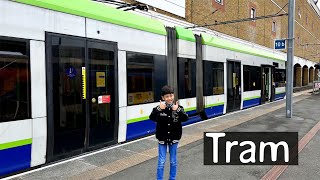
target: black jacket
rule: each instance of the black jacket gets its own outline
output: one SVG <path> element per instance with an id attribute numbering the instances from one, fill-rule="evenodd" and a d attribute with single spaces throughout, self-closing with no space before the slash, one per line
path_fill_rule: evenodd
<path id="1" fill-rule="evenodd" d="M 179 106 L 177 110 L 173 112 L 172 108 L 165 107 L 167 108 L 162 110 L 161 110 L 159 106 L 155 107 L 149 117 L 149 119 L 150 119 L 156 122 L 156 137 L 160 142 L 171 143 L 175 140 L 176 141 L 181 139 L 182 133 L 182 127 L 181 122 L 184 122 L 188 120 L 188 116 L 184 111 L 183 107 Z"/>

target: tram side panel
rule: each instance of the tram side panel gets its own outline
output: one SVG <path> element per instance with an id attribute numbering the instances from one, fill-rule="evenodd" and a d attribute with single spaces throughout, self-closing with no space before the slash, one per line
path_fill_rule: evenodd
<path id="1" fill-rule="evenodd" d="M 178 43 L 177 44 L 178 69 L 177 73 L 178 75 L 178 97 L 177 97 L 179 104 L 183 106 L 185 111 L 189 116 L 189 120 L 182 125 L 185 125 L 197 122 L 201 120 L 200 116 L 198 116 L 197 111 L 196 87 L 196 46 L 195 39 L 192 38 L 191 40 L 177 39 Z"/>
<path id="2" fill-rule="evenodd" d="M 228 69 L 225 63 L 221 71 L 224 71 L 224 96 L 220 95 L 214 95 L 208 96 L 211 92 L 211 87 L 207 84 L 213 81 L 216 85 L 219 80 L 215 78 L 213 79 L 208 75 L 210 70 L 210 63 L 207 61 L 220 61 L 224 62 L 233 61 L 238 61 L 241 65 L 241 81 L 240 88 L 241 104 L 240 109 L 244 109 L 255 106 L 261 104 L 261 94 L 262 90 L 261 85 L 263 83 L 261 79 L 262 74 L 261 70 L 261 66 L 270 66 L 270 74 L 271 72 L 271 67 L 275 69 L 270 79 L 270 83 L 271 89 L 275 89 L 273 93 L 275 98 L 271 99 L 272 96 L 270 96 L 270 101 L 280 99 L 284 97 L 285 93 L 285 73 L 283 73 L 283 69 L 285 66 L 285 61 L 281 61 L 259 57 L 252 55 L 232 51 L 210 46 L 205 45 L 203 46 L 204 52 L 204 73 L 205 111 L 208 117 L 213 117 L 221 114 L 221 106 L 219 110 L 219 105 L 224 105 L 223 112 L 224 114 L 226 112 L 227 104 L 226 100 L 228 95 L 227 88 L 228 83 L 234 84 L 233 80 L 226 76 Z M 215 71 L 222 65 L 214 64 Z M 282 74 L 277 76 L 277 77 L 282 76 L 282 78 L 276 78 L 277 72 Z M 214 88 L 212 94 L 215 94 L 214 90 L 219 91 L 219 88 Z M 216 75 L 218 72 L 215 72 Z"/>
<path id="3" fill-rule="evenodd" d="M 261 57 L 240 53 L 236 52 L 236 57 L 241 60 L 242 64 L 241 63 L 242 69 L 242 100 L 241 109 L 244 109 L 256 106 L 261 104 L 261 64 L 269 64 L 268 60 Z"/>
<path id="4" fill-rule="evenodd" d="M 126 141 L 127 121 L 127 80 L 126 55 L 126 51 L 120 51 L 119 49 L 118 54 L 118 74 L 119 98 L 119 121 L 118 138 L 118 142 L 122 142 Z"/>
<path id="5" fill-rule="evenodd" d="M 281 61 L 250 55 L 240 53 L 236 53 L 236 56 L 242 61 L 243 75 L 243 93 L 242 108 L 244 109 L 259 105 L 265 102 L 265 96 L 262 96 L 263 90 L 265 95 L 266 89 L 269 94 L 268 101 L 278 100 L 284 97 L 282 96 L 276 97 L 279 90 L 282 94 L 284 90 L 282 86 L 286 86 L 283 79 L 276 78 L 277 70 L 285 67 L 285 61 Z M 264 71 L 263 67 L 264 68 L 268 68 L 268 72 Z M 273 70 L 275 67 L 275 71 Z"/>
<path id="6" fill-rule="evenodd" d="M 275 67 L 275 79 L 274 77 L 275 83 L 275 100 L 279 100 L 284 98 L 286 95 L 286 71 L 285 62 L 278 62 L 277 67 Z"/>
<path id="7" fill-rule="evenodd" d="M 38 40 L 45 41 L 45 32 L 54 32 L 62 34 L 67 34 L 71 35 L 85 37 L 85 18 L 49 10 L 31 6 L 11 1 L 0 1 L 1 17 L 6 17 L 0 19 L 1 29 L 1 35 L 4 36 L 21 38 L 28 39 Z"/>
<path id="8" fill-rule="evenodd" d="M 5 18 L 0 18 L 0 24 L 1 28 L 0 37 L 6 37 L 23 39 L 27 41 L 29 45 L 29 55 L 28 67 L 30 71 L 28 75 L 30 89 L 29 89 L 31 105 L 30 110 L 32 115 L 24 119 L 18 119 L 0 124 L 1 132 L 7 132 L 1 136 L 0 144 L 5 145 L 0 151 L 1 156 L 6 158 L 1 158 L 0 163 L 5 167 L 0 167 L 1 171 L 0 175 L 5 175 L 39 165 L 45 164 L 47 131 L 46 126 L 46 111 L 45 70 L 44 45 L 45 35 L 45 31 L 56 32 L 66 34 L 81 36 L 85 36 L 84 18 L 51 11 L 22 4 L 9 1 L 0 1 L 0 16 Z M 21 109 L 23 101 L 17 101 L 16 109 Z M 30 41 L 26 39 L 31 39 Z"/>
<path id="9" fill-rule="evenodd" d="M 30 52 L 31 80 L 31 84 L 32 118 L 32 152 L 31 167 L 34 167 L 38 165 L 44 164 L 46 161 L 47 133 L 47 111 L 46 107 L 47 103 L 46 98 L 46 85 L 45 50 L 45 43 L 42 41 L 38 41 L 30 40 Z"/>
<path id="10" fill-rule="evenodd" d="M 207 45 L 203 45 L 203 72 L 204 82 L 203 80 L 204 85 L 203 85 L 205 110 L 206 116 L 210 118 L 227 113 L 226 112 L 227 102 L 227 83 L 232 83 L 227 81 L 227 68 L 226 64 L 228 59 L 234 59 L 234 52 L 229 50 L 219 48 Z"/>
<path id="11" fill-rule="evenodd" d="M 0 176 L 13 172 L 40 165 L 45 163 L 47 139 L 46 87 L 45 58 L 45 32 L 49 32 L 74 36 L 118 42 L 119 110 L 119 121 L 118 142 L 122 142 L 144 136 L 155 132 L 155 123 L 150 121 L 148 117 L 153 107 L 157 106 L 160 99 L 159 91 L 161 87 L 167 83 L 166 70 L 166 38 L 165 36 L 100 22 L 75 16 L 8 1 L 0 1 L 0 16 L 7 17 L 0 19 L 1 32 L 0 30 L 0 37 L 7 37 L 27 39 L 32 39 L 28 42 L 30 45 L 30 57 L 31 99 L 31 116 L 26 119 L 0 123 L 0 128 L 1 132 L 5 132 L 0 138 L 0 144 L 4 146 L 0 150 L 0 156 L 8 159 L 0 159 Z M 204 97 L 206 106 L 205 110 L 208 116 L 212 117 L 222 114 L 226 112 L 226 59 L 236 59 L 234 52 L 204 45 L 203 48 L 204 56 L 204 60 L 212 62 L 219 62 L 223 64 L 222 72 L 224 81 L 223 85 L 218 85 L 214 90 L 211 86 L 211 92 L 219 92 L 219 95 L 209 95 Z M 193 54 L 188 52 L 195 47 L 188 42 L 179 42 L 181 58 L 194 58 Z M 184 106 L 189 114 L 193 114 L 196 107 L 196 101 L 194 97 L 181 99 L 180 104 Z M 283 93 L 283 87 L 279 87 L 275 92 L 279 94 Z M 148 86 L 152 83 L 152 87 Z"/>
<path id="12" fill-rule="evenodd" d="M 167 83 L 166 72 L 166 38 L 164 35 L 160 35 L 124 27 L 111 24 L 107 24 L 99 21 L 87 19 L 87 35 L 89 38 L 100 39 L 110 41 L 114 41 L 118 43 L 118 56 L 119 98 L 119 121 L 118 142 L 122 142 L 138 138 L 155 132 L 155 123 L 149 119 L 149 115 L 151 112 L 153 107 L 157 106 L 160 99 L 159 88 Z"/>
<path id="13" fill-rule="evenodd" d="M 2 122 L 0 125 L 0 130 L 2 133 L 0 139 L 1 146 L 0 153 L 1 160 L 0 161 L 0 177 L 18 171 L 30 168 L 31 164 L 31 149 L 33 141 L 32 136 L 32 122 L 31 118 L 26 120 L 21 120 L 10 122 Z"/>
<path id="14" fill-rule="evenodd" d="M 45 163 L 47 130 L 46 121 L 46 98 L 45 59 L 44 42 L 40 41 L 29 40 L 0 36 L 0 43 L 7 45 L 0 55 L 0 61 L 6 63 L 6 60 L 10 60 L 11 63 L 4 67 L 0 75 L 1 83 L 4 87 L 1 93 L 1 120 L 0 127 L 2 134 L 0 138 L 0 145 L 1 143 L 0 154 L 1 158 L 0 163 L 0 176 L 9 174 Z M 23 55 L 21 44 L 25 44 L 25 55 Z"/>
<path id="15" fill-rule="evenodd" d="M 10 59 L 14 57 L 19 58 L 15 61 L 12 61 L 11 66 L 17 69 L 14 71 L 17 81 L 12 81 L 13 74 L 9 75 L 5 83 L 9 83 L 19 89 L 19 92 L 12 92 L 8 89 L 8 93 L 17 93 L 16 98 L 13 98 L 15 104 L 15 108 L 7 103 L 1 105 L 5 105 L 15 110 L 15 114 L 10 115 L 10 110 L 5 111 L 9 116 L 3 117 L 2 122 L 0 125 L 1 132 L 7 132 L 1 135 L 2 140 L 0 140 L 1 147 L 0 152 L 1 156 L 0 165 L 0 176 L 6 175 L 39 165 L 44 164 L 46 160 L 47 130 L 46 96 L 45 49 L 44 37 L 45 31 L 67 32 L 73 34 L 79 31 L 69 30 L 66 21 L 54 21 L 58 19 L 71 20 L 82 19 L 84 18 L 77 18 L 60 13 L 52 12 L 38 8 L 33 7 L 6 1 L 0 1 L 0 7 L 4 9 L 9 9 L 11 11 L 1 10 L 1 16 L 7 17 L 0 22 L 2 27 L 0 34 L 0 41 L 6 40 L 4 48 L 11 48 L 5 54 Z M 22 62 L 25 60 L 18 57 L 22 48 L 17 42 L 25 41 L 28 46 L 26 55 L 23 54 L 20 56 L 27 57 L 27 62 Z M 5 99 L 1 102 L 12 101 L 10 97 L 1 96 Z M 25 70 L 21 69 L 23 64 L 27 64 Z M 24 104 L 29 103 L 28 108 L 25 109 Z M 73 28 L 80 24 L 74 22 Z M 21 64 L 19 66 L 15 65 L 16 61 Z M 17 44 L 16 51 L 14 49 Z M 27 99 L 23 98 L 27 95 Z"/>

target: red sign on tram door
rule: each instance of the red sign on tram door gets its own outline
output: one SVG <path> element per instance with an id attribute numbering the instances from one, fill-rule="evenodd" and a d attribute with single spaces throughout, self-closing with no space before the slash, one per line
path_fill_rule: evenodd
<path id="1" fill-rule="evenodd" d="M 110 103 L 111 102 L 111 98 L 110 95 L 101 95 L 103 96 L 99 96 L 98 99 L 98 104 L 103 104 Z"/>

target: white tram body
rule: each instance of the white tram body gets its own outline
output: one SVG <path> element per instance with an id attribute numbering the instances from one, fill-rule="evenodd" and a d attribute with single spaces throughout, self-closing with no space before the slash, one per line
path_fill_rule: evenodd
<path id="1" fill-rule="evenodd" d="M 175 87 L 178 101 L 185 109 L 190 117 L 188 124 L 211 118 L 231 111 L 243 109 L 284 98 L 285 94 L 285 67 L 286 55 L 260 46 L 216 36 L 209 30 L 205 33 L 194 32 L 178 26 L 178 24 L 115 9 L 104 4 L 88 0 L 0 0 L 0 155 L 0 177 L 10 175 L 60 159 L 107 146 L 128 141 L 155 133 L 155 124 L 148 119 L 152 108 L 158 105 L 160 98 L 160 88 L 167 83 Z M 316 63 L 295 57 L 295 62 L 310 67 Z M 170 24 L 176 27 L 166 27 L 165 24 Z"/>

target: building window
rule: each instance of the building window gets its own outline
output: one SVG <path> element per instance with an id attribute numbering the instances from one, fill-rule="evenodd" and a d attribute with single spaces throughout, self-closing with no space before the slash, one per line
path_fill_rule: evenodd
<path id="1" fill-rule="evenodd" d="M 31 118 L 31 97 L 30 80 L 29 47 L 28 42 L 20 40 L 4 38 L 0 37 L 0 108 L 0 122 L 27 119 Z"/>
<path id="2" fill-rule="evenodd" d="M 245 65 L 243 66 L 244 72 L 243 74 L 244 78 L 244 91 L 248 91 L 261 90 L 261 67 L 253 66 L 249 66 Z"/>
<path id="3" fill-rule="evenodd" d="M 276 22 L 274 20 L 272 23 L 272 32 L 276 32 Z"/>
<path id="4" fill-rule="evenodd" d="M 219 4 L 223 5 L 223 0 L 215 0 L 215 2 L 219 3 Z"/>
<path id="5" fill-rule="evenodd" d="M 203 67 L 204 79 L 203 83 L 204 87 L 204 96 L 206 96 L 224 94 L 224 64 L 220 62 L 204 61 L 203 62 Z"/>
<path id="6" fill-rule="evenodd" d="M 194 59 L 178 58 L 178 98 L 180 99 L 196 97 L 196 60 Z"/>
<path id="7" fill-rule="evenodd" d="M 285 87 L 286 83 L 285 85 L 286 79 L 286 70 L 284 69 L 275 69 L 275 77 L 274 79 L 275 83 L 275 87 Z"/>
<path id="8" fill-rule="evenodd" d="M 256 9 L 255 8 L 251 8 L 250 11 L 250 18 L 256 18 Z M 253 21 L 255 21 L 254 19 Z"/>
<path id="9" fill-rule="evenodd" d="M 128 101 L 128 105 L 133 105 L 146 103 L 150 103 L 161 100 L 161 88 L 167 84 L 167 69 L 166 56 L 145 54 L 133 52 L 127 52 L 127 81 Z"/>

